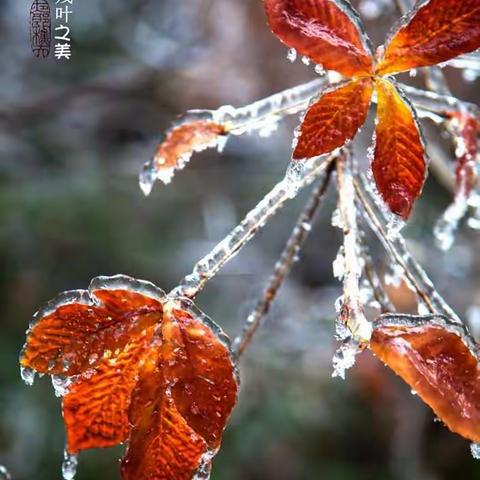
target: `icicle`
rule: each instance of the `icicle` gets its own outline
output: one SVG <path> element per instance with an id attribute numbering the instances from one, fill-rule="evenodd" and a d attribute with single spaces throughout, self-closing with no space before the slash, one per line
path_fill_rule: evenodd
<path id="1" fill-rule="evenodd" d="M 70 454 L 66 448 L 65 448 L 63 461 L 62 466 L 62 474 L 64 480 L 73 480 L 76 474 L 78 463 L 78 455 Z"/>
<path id="2" fill-rule="evenodd" d="M 185 277 L 179 286 L 172 291 L 169 295 L 178 295 L 193 298 L 203 287 L 219 270 L 226 262 L 233 258 L 254 235 L 258 230 L 264 226 L 268 219 L 275 215 L 287 200 L 294 198 L 301 189 L 310 184 L 319 176 L 324 174 L 334 156 L 330 155 L 325 157 L 317 157 L 303 163 L 297 162 L 291 163 L 283 180 L 276 185 L 245 217 L 243 221 L 208 254 L 196 264 L 191 274 Z"/>
<path id="3" fill-rule="evenodd" d="M 6 467 L 2 465 L 0 465 L 0 480 L 12 480 L 12 478 Z"/>
<path id="4" fill-rule="evenodd" d="M 333 378 L 338 377 L 345 380 L 347 370 L 354 366 L 356 360 L 356 356 L 362 351 L 357 342 L 351 338 L 344 341 L 334 354 L 332 362 L 333 366 L 333 370 L 332 375 Z"/>
<path id="5" fill-rule="evenodd" d="M 477 460 L 480 460 L 480 444 L 476 443 L 472 443 L 470 446 L 471 453 L 473 458 Z"/>
<path id="6" fill-rule="evenodd" d="M 36 373 L 34 370 L 26 367 L 21 366 L 20 369 L 20 374 L 22 379 L 27 386 L 32 386 L 34 382 Z"/>

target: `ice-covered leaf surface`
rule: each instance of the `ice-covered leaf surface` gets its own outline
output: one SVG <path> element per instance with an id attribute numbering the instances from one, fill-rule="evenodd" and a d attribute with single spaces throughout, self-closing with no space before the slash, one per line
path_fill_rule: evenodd
<path id="1" fill-rule="evenodd" d="M 480 375 L 478 349 L 462 325 L 450 322 L 446 317 L 437 316 L 419 317 L 404 315 L 384 315 L 377 320 L 371 340 L 370 347 L 376 356 L 406 381 L 433 410 L 449 429 L 475 442 L 480 442 Z"/>
<path id="2" fill-rule="evenodd" d="M 174 174 L 175 170 L 183 168 L 190 159 L 193 153 L 202 151 L 208 148 L 217 146 L 228 134 L 227 128 L 223 125 L 215 122 L 209 119 L 197 119 L 193 118 L 190 120 L 187 118 L 168 132 L 164 140 L 159 146 L 152 160 L 146 165 L 144 170 L 140 179 L 141 187 L 145 194 L 150 193 L 154 180 L 159 179 L 165 183 L 169 183 Z"/>
<path id="3" fill-rule="evenodd" d="M 433 65 L 445 62 L 458 56 L 480 48 L 480 0 L 422 0 L 406 18 L 401 20 L 399 29 L 390 40 L 385 48 L 385 52 L 377 68 L 378 73 L 383 74 L 395 73 L 415 68 Z"/>
<path id="4" fill-rule="evenodd" d="M 219 448 L 223 429 L 236 401 L 238 383 L 228 339 L 214 323 L 197 310 L 189 300 L 167 296 L 152 284 L 123 276 L 94 278 L 88 291 L 67 292 L 38 313 L 20 360 L 23 368 L 51 374 L 56 391 L 63 395 L 63 413 L 67 431 L 67 446 L 64 470 L 72 470 L 69 465 L 76 462 L 76 455 L 80 450 L 111 446 L 127 441 L 129 445 L 122 469 L 124 479 L 191 479 L 197 472 L 209 472 L 211 459 Z"/>
<path id="5" fill-rule="evenodd" d="M 265 7 L 269 23 L 271 29 L 283 43 L 291 48 L 295 48 L 299 53 L 308 57 L 328 70 L 333 70 L 347 76 L 366 74 L 372 73 L 373 61 L 366 37 L 362 34 L 359 20 L 349 3 L 342 0 L 264 0 Z"/>
<path id="6" fill-rule="evenodd" d="M 369 78 L 361 78 L 342 85 L 322 95 L 320 99 L 309 109 L 301 126 L 298 141 L 293 154 L 294 159 L 308 158 L 328 153 L 343 145 L 349 140 L 353 138 L 367 117 L 373 89 L 373 81 Z"/>
<path id="7" fill-rule="evenodd" d="M 420 194 L 425 180 L 426 172 L 426 164 L 423 145 L 419 128 L 412 109 L 405 101 L 400 93 L 392 83 L 387 80 L 377 79 L 376 86 L 378 99 L 377 122 L 375 132 L 374 157 L 372 163 L 372 169 L 377 189 L 391 212 L 406 220 L 409 216 L 415 201 Z"/>

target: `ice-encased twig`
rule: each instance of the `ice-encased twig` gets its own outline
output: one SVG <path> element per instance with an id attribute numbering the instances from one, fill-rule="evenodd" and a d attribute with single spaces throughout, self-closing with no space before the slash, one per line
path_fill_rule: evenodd
<path id="1" fill-rule="evenodd" d="M 309 185 L 317 178 L 326 172 L 336 155 L 335 153 L 326 156 L 315 157 L 303 163 L 293 161 L 289 166 L 284 179 L 275 186 L 246 216 L 243 221 L 210 252 L 196 264 L 191 274 L 185 277 L 170 295 L 180 295 L 193 299 L 205 285 L 222 267 L 226 263 L 233 258 L 254 235 L 284 204 L 288 200 L 294 198 L 300 190 Z"/>
<path id="2" fill-rule="evenodd" d="M 311 223 L 318 209 L 330 183 L 331 173 L 332 169 L 330 167 L 310 196 L 309 200 L 300 215 L 281 255 L 259 301 L 248 316 L 242 332 L 233 342 L 233 350 L 237 358 L 240 358 L 247 348 L 268 312 L 280 289 L 285 279 L 290 272 L 295 260 L 306 241 L 311 230 Z"/>
<path id="3" fill-rule="evenodd" d="M 393 312 L 397 310 L 390 300 L 384 288 L 384 286 L 375 268 L 374 262 L 367 244 L 364 238 L 364 234 L 360 236 L 360 247 L 361 255 L 364 261 L 364 267 L 363 269 L 364 275 L 372 290 L 373 297 L 380 307 L 382 313 Z"/>
<path id="4" fill-rule="evenodd" d="M 390 256 L 393 262 L 401 267 L 405 277 L 414 289 L 419 299 L 432 314 L 438 314 L 445 315 L 457 323 L 462 323 L 459 317 L 438 292 L 427 274 L 411 254 L 402 235 L 398 232 L 393 237 L 388 235 L 386 226 L 387 220 L 384 213 L 378 206 L 376 202 L 375 196 L 371 191 L 368 185 L 368 181 L 364 175 L 360 175 L 360 180 L 354 180 L 355 189 L 358 197 L 362 205 L 365 219 L 379 239 Z"/>
<path id="5" fill-rule="evenodd" d="M 478 106 L 472 103 L 461 100 L 453 96 L 440 94 L 410 86 L 399 82 L 399 85 L 406 94 L 418 111 L 421 117 L 423 113 L 433 113 L 442 116 L 449 112 L 462 110 L 462 108 L 474 112 L 478 112 Z"/>
<path id="6" fill-rule="evenodd" d="M 343 258 L 344 264 L 343 273 L 343 296 L 339 311 L 339 320 L 346 326 L 349 336 L 361 344 L 369 341 L 372 333 L 371 323 L 366 319 L 360 299 L 360 279 L 363 267 L 359 253 L 359 234 L 357 222 L 357 211 L 356 196 L 353 181 L 353 175 L 350 156 L 348 155 L 337 161 L 337 185 L 339 198 L 338 205 L 344 239 L 343 244 Z"/>

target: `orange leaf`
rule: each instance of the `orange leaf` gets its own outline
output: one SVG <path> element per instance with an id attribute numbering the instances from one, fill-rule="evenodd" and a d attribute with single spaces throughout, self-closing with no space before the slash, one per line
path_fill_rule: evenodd
<path id="1" fill-rule="evenodd" d="M 339 147 L 343 146 L 345 142 L 353 138 L 367 117 L 373 89 L 373 81 L 369 78 L 362 78 L 347 83 L 322 95 L 320 99 L 309 109 L 301 126 L 299 139 L 293 154 L 294 159 L 308 158 L 328 153 Z"/>
<path id="2" fill-rule="evenodd" d="M 153 168 L 155 176 L 165 183 L 169 182 L 175 170 L 182 169 L 189 160 L 192 154 L 217 145 L 220 138 L 228 134 L 228 130 L 226 126 L 214 122 L 210 120 L 194 120 L 185 122 L 174 127 L 168 132 L 164 141 L 159 145 L 149 168 Z"/>
<path id="3" fill-rule="evenodd" d="M 122 467 L 124 479 L 191 479 L 197 470 L 210 468 L 210 460 L 219 448 L 223 430 L 236 400 L 238 386 L 235 367 L 231 358 L 228 340 L 219 328 L 185 299 L 172 299 L 152 284 L 123 276 L 94 278 L 88 291 L 66 292 L 37 314 L 36 322 L 29 334 L 21 359 L 22 366 L 44 373 L 61 374 L 68 384 L 63 401 L 63 411 L 67 432 L 67 450 L 71 455 L 85 449 L 112 446 L 128 440 L 130 445 Z"/>
<path id="4" fill-rule="evenodd" d="M 79 290 L 62 293 L 36 314 L 27 335 L 27 341 L 21 355 L 20 362 L 23 367 L 32 369 L 40 373 L 47 373 L 53 375 L 77 375 L 93 367 L 107 351 L 112 352 L 123 347 L 134 338 L 141 335 L 144 329 L 158 322 L 162 314 L 162 302 L 165 297 L 164 292 L 148 282 L 133 281 L 138 291 L 128 290 L 124 287 L 132 281 L 128 277 L 118 276 L 114 277 L 99 277 L 93 280 L 88 291 Z"/>
<path id="5" fill-rule="evenodd" d="M 271 29 L 284 44 L 297 50 L 303 55 L 310 57 L 313 61 L 329 70 L 334 70 L 346 76 L 363 75 L 371 73 L 373 68 L 373 61 L 370 49 L 367 45 L 367 41 L 361 34 L 360 22 L 357 15 L 346 1 L 324 0 L 264 0 L 265 7 L 269 23 Z"/>
<path id="6" fill-rule="evenodd" d="M 402 26 L 393 36 L 385 49 L 384 55 L 377 68 L 379 74 L 395 73 L 415 68 L 433 65 L 448 61 L 459 55 L 474 51 L 480 47 L 480 0 L 423 0 L 409 16 L 406 25 Z"/>
<path id="7" fill-rule="evenodd" d="M 373 174 L 377 188 L 381 196 L 392 212 L 404 219 L 408 218 L 415 202 L 421 192 L 426 177 L 426 163 L 424 153 L 424 148 L 419 128 L 411 108 L 402 97 L 400 93 L 389 81 L 378 79 L 376 84 L 378 103 L 374 156 L 372 167 Z"/>
<path id="8" fill-rule="evenodd" d="M 442 317 L 421 318 L 404 315 L 397 316 L 387 315 L 379 318 L 371 340 L 370 347 L 377 357 L 404 379 L 433 410 L 440 419 L 453 431 L 475 442 L 480 442 L 480 374 L 478 352 L 474 342 L 470 338 L 462 325 L 455 324 Z"/>
<path id="9" fill-rule="evenodd" d="M 145 364 L 130 409 L 130 419 L 133 429 L 127 454 L 121 466 L 124 480 L 169 479 L 190 479 L 200 469 L 209 472 L 211 459 L 218 449 L 226 422 L 235 403 L 238 385 L 229 351 L 216 326 L 202 318 L 202 314 L 192 308 L 189 302 L 185 301 L 165 311 L 160 334 L 161 342 L 157 351 L 157 358 Z"/>

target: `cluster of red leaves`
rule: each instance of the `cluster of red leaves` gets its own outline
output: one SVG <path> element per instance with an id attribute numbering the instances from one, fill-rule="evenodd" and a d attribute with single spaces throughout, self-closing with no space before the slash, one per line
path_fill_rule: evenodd
<path id="1" fill-rule="evenodd" d="M 67 432 L 67 451 L 72 454 L 87 449 L 112 446 L 128 441 L 128 449 L 122 464 L 122 475 L 125 480 L 190 479 L 201 468 L 208 471 L 211 459 L 220 446 L 222 433 L 236 400 L 238 386 L 235 369 L 226 338 L 216 325 L 210 322 L 186 300 L 171 300 L 160 290 L 151 284 L 121 276 L 108 278 L 101 277 L 93 281 L 88 291 L 65 292 L 37 314 L 35 323 L 31 328 L 20 360 L 22 367 L 32 369 L 39 373 L 69 377 L 72 382 L 63 400 L 63 414 Z"/>
<path id="2" fill-rule="evenodd" d="M 343 145 L 354 136 L 367 117 L 373 90 L 376 89 L 378 106 L 372 172 L 380 195 L 393 213 L 405 219 L 409 216 L 415 201 L 421 193 L 426 174 L 426 163 L 420 130 L 412 108 L 395 85 L 384 76 L 448 61 L 457 56 L 480 48 L 480 0 L 424 0 L 400 24 L 385 46 L 380 48 L 374 56 L 357 14 L 346 0 L 263 0 L 271 29 L 282 42 L 330 70 L 334 70 L 351 79 L 323 95 L 308 110 L 302 124 L 293 158 L 299 160 L 328 153 Z"/>

